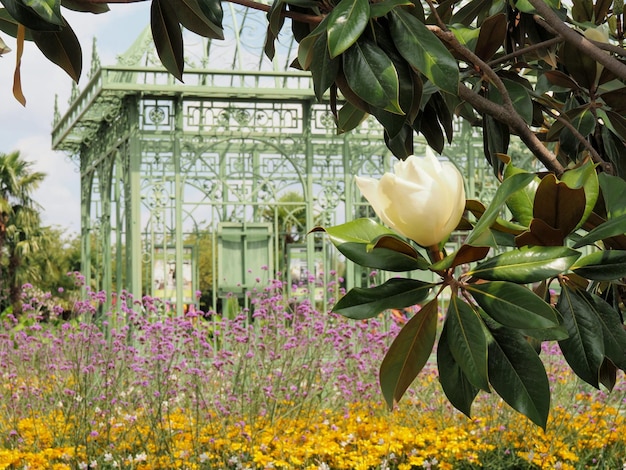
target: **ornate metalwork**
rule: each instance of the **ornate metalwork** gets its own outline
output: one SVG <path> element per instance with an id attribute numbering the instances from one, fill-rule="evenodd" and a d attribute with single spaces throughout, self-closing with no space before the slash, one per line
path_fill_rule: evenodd
<path id="1" fill-rule="evenodd" d="M 350 134 L 338 135 L 328 103 L 317 103 L 309 75 L 297 71 L 284 72 L 296 50 L 291 42 L 279 47 L 274 64 L 264 58 L 258 38 L 265 32 L 265 17 L 228 4 L 225 22 L 235 41 L 205 43 L 193 38 L 201 47 L 186 54 L 189 58 L 184 83 L 177 84 L 157 63 L 149 36 L 145 32 L 115 66 L 95 65 L 86 88 L 75 94 L 66 114 L 54 120 L 53 145 L 80 161 L 82 199 L 83 269 L 98 289 L 126 289 L 136 297 L 154 292 L 151 277 L 156 257 L 175 246 L 175 272 L 183 272 L 183 245 L 202 231 L 214 242 L 210 253 L 217 253 L 221 225 L 237 223 L 244 229 L 248 224 L 270 224 L 268 248 L 275 271 L 289 272 L 290 248 L 306 252 L 309 271 L 322 273 L 318 280 L 326 280 L 331 269 L 345 273 L 347 288 L 367 282 L 361 269 L 343 261 L 336 251 L 327 248 L 323 237 L 303 235 L 316 223 L 335 224 L 372 213 L 355 188 L 353 174 L 379 176 L 390 168 L 394 160 L 385 146 L 382 129 L 372 117 Z M 469 179 L 473 194 L 487 191 L 484 159 L 476 157 L 483 139 L 470 133 L 444 154 L 464 171 L 481 175 L 480 180 Z M 217 308 L 221 280 L 217 278 L 219 260 L 212 257 L 211 308 Z M 176 298 L 183 298 L 183 279 L 176 279 Z M 325 302 L 331 294 L 318 288 L 318 301 Z M 424 152 L 425 142 L 417 141 L 416 153 Z M 180 301 L 175 307 L 182 312 Z"/>

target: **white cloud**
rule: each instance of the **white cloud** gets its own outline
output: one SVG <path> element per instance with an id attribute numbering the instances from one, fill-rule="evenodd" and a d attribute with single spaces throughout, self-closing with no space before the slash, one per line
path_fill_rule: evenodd
<path id="1" fill-rule="evenodd" d="M 49 174 L 35 198 L 44 208 L 42 216 L 46 224 L 63 226 L 72 231 L 78 231 L 80 227 L 79 175 L 74 164 L 62 153 L 51 151 L 51 134 L 55 96 L 58 95 L 59 108 L 62 114 L 67 108 L 67 103 L 72 87 L 71 79 L 57 66 L 49 62 L 33 44 L 26 43 L 21 65 L 22 88 L 27 101 L 26 107 L 22 107 L 13 97 L 12 88 L 15 63 L 15 40 L 4 33 L 0 33 L 13 52 L 0 57 L 0 152 L 7 153 L 18 149 L 26 159 L 35 162 L 35 169 Z M 124 5 L 112 5 L 110 12 L 100 15 L 66 12 L 66 18 L 80 40 L 83 50 L 83 70 L 81 86 L 86 83 L 91 61 L 92 39 L 97 37 L 97 48 L 102 64 L 114 64 L 116 56 L 124 52 L 149 21 L 148 1 Z"/>

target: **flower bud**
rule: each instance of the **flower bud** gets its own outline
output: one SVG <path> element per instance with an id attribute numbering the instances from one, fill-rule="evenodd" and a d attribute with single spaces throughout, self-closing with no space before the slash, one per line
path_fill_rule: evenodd
<path id="1" fill-rule="evenodd" d="M 385 173 L 380 180 L 366 177 L 356 177 L 356 182 L 362 194 L 369 202 L 380 219 L 397 232 L 425 247 L 436 245 L 447 237 L 457 227 L 465 208 L 465 194 L 463 176 L 452 163 L 439 161 L 431 150 L 423 157 L 409 156 L 406 160 L 395 163 L 393 173 Z"/>

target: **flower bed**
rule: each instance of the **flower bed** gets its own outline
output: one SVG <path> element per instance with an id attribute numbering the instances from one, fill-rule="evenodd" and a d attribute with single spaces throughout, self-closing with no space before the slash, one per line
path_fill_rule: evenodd
<path id="1" fill-rule="evenodd" d="M 70 322 L 36 321 L 40 312 L 37 299 L 32 300 L 30 314 L 18 320 L 7 317 L 0 339 L 0 370 L 3 380 L 0 389 L 0 468 L 60 469 L 115 468 L 138 469 L 226 469 L 303 468 L 312 469 L 511 468 L 622 468 L 626 458 L 626 427 L 623 416 L 624 386 L 619 382 L 611 396 L 588 388 L 571 376 L 556 348 L 546 344 L 542 353 L 556 397 L 546 433 L 493 397 L 482 393 L 474 404 L 472 420 L 452 409 L 439 388 L 435 366 L 427 365 L 395 411 L 390 413 L 383 405 L 377 382 L 377 369 L 388 345 L 400 327 L 387 317 L 360 323 L 313 310 L 307 303 L 292 305 L 284 298 L 280 281 L 251 298 L 251 309 L 232 319 L 204 318 L 192 313 L 181 319 L 158 314 L 158 302 L 146 298 L 131 309 L 123 306 L 133 299 L 120 295 L 120 311 L 93 322 L 85 314 Z M 91 315 L 100 293 L 78 307 Z"/>

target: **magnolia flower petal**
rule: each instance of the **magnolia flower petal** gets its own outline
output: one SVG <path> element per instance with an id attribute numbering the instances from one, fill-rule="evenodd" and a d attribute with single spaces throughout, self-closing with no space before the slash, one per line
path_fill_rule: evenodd
<path id="1" fill-rule="evenodd" d="M 455 166 L 449 162 L 441 162 L 431 150 L 425 157 L 410 156 L 404 161 L 398 161 L 394 166 L 395 174 L 385 173 L 379 181 L 372 178 L 356 177 L 357 185 L 380 219 L 392 229 L 423 246 L 429 246 L 437 244 L 447 237 L 457 225 L 462 216 L 465 205 L 465 194 L 463 177 Z"/>

